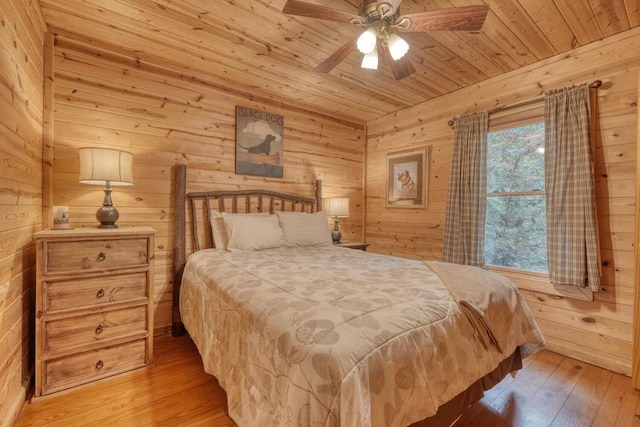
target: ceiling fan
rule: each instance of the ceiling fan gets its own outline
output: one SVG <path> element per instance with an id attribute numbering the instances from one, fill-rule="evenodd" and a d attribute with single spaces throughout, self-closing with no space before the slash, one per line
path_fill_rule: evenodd
<path id="1" fill-rule="evenodd" d="M 363 55 L 362 68 L 377 69 L 379 55 L 387 58 L 394 76 L 398 81 L 414 73 L 415 69 L 406 55 L 410 45 L 396 33 L 407 32 L 446 31 L 480 31 L 490 8 L 487 4 L 425 11 L 401 15 L 399 7 L 402 0 L 362 0 L 358 15 L 340 10 L 296 0 L 288 0 L 283 9 L 284 14 L 307 17 L 339 22 L 345 22 L 366 29 L 357 38 L 348 42 L 316 67 L 314 71 L 321 73 L 328 73 L 357 48 Z"/>

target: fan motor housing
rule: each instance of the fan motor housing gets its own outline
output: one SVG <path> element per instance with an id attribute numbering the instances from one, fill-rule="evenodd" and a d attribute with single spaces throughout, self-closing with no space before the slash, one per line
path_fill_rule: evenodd
<path id="1" fill-rule="evenodd" d="M 360 11 L 361 20 L 352 20 L 351 23 L 358 26 L 367 27 L 376 25 L 380 27 L 385 28 L 392 26 L 398 17 L 399 15 L 399 7 L 395 11 L 389 3 L 379 3 L 375 0 L 366 0 L 362 3 L 362 7 Z"/>

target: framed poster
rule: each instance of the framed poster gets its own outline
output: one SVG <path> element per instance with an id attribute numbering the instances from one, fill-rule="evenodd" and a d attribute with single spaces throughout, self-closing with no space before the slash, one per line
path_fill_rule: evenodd
<path id="1" fill-rule="evenodd" d="M 239 174 L 283 178 L 283 116 L 241 106 L 236 106 L 236 158 L 235 173 Z"/>
<path id="2" fill-rule="evenodd" d="M 426 208 L 427 202 L 428 153 L 427 147 L 419 150 L 390 153 L 386 157 L 387 166 L 386 183 L 386 208 Z"/>

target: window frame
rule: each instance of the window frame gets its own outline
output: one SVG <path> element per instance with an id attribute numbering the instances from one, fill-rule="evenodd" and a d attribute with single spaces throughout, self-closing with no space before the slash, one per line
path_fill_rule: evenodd
<path id="1" fill-rule="evenodd" d="M 567 285 L 554 285 L 549 280 L 548 273 L 544 273 L 486 264 L 485 269 L 499 273 L 510 279 L 519 289 L 587 301 L 593 301 L 593 292 L 588 288 L 583 288 Z M 544 122 L 544 99 L 534 102 L 523 104 L 517 107 L 490 112 L 488 132 L 493 132 L 509 128 L 513 128 L 530 124 Z M 546 193 L 543 191 L 519 192 L 513 194 L 522 195 L 529 193 L 538 195 Z M 499 193 L 504 196 L 509 193 Z M 486 198 L 490 197 L 487 192 Z"/>

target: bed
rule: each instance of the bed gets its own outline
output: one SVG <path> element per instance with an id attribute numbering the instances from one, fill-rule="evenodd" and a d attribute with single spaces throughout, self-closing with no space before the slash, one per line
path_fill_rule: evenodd
<path id="1" fill-rule="evenodd" d="M 502 276 L 475 268 L 432 261 L 424 262 L 335 247 L 331 243 L 326 215 L 321 210 L 321 183 L 317 181 L 315 198 L 265 191 L 214 191 L 186 193 L 186 167 L 176 166 L 176 214 L 174 254 L 174 336 L 183 333 L 186 328 L 201 354 L 206 372 L 215 376 L 227 393 L 229 415 L 241 426 L 405 426 L 410 425 L 449 426 L 461 413 L 510 372 L 520 369 L 522 359 L 544 347 L 544 340 L 526 304 L 514 285 Z M 325 242 L 317 231 L 324 220 Z M 226 242 L 220 232 L 220 227 L 227 229 Z"/>

